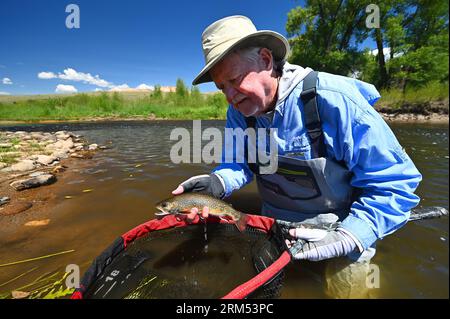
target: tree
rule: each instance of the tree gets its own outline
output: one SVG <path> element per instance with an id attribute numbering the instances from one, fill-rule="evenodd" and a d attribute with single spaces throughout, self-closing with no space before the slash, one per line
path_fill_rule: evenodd
<path id="1" fill-rule="evenodd" d="M 405 30 L 405 49 L 401 59 L 391 61 L 391 70 L 393 77 L 399 80 L 401 87 L 404 91 L 409 83 L 415 87 L 424 85 L 431 81 L 448 81 L 448 70 L 449 66 L 448 61 L 448 16 L 449 18 L 448 9 L 449 4 L 447 0 L 407 0 L 408 9 L 406 12 L 402 25 Z"/>
<path id="2" fill-rule="evenodd" d="M 409 82 L 412 86 L 419 86 L 431 81 L 446 81 L 448 77 L 448 2 L 444 0 L 381 0 L 376 3 L 379 14 L 379 27 L 369 28 L 366 24 L 366 7 L 373 1 L 339 0 L 306 0 L 304 7 L 296 7 L 289 12 L 286 28 L 292 48 L 290 62 L 311 67 L 317 70 L 345 75 L 358 74 L 361 79 L 374 83 L 378 88 L 398 86 L 404 90 Z M 368 39 L 373 39 L 379 52 L 374 56 L 368 51 L 364 51 L 357 46 Z M 388 59 L 384 55 L 384 48 L 390 48 Z"/>
<path id="3" fill-rule="evenodd" d="M 161 85 L 157 84 L 156 84 L 153 91 L 150 95 L 150 98 L 156 100 L 161 100 L 163 96 L 162 97 Z"/>
<path id="4" fill-rule="evenodd" d="M 200 91 L 197 86 L 193 86 L 191 87 L 190 98 L 190 103 L 195 106 L 195 105 L 202 104 L 203 100 L 202 96 L 200 92 Z"/>
<path id="5" fill-rule="evenodd" d="M 311 67 L 317 70 L 345 75 L 349 75 L 360 69 L 364 63 L 365 59 L 362 52 L 358 51 L 357 44 L 367 37 L 368 29 L 362 27 L 366 17 L 365 8 L 371 1 L 341 0 L 308 0 L 304 7 L 298 7 L 291 10 L 288 14 L 286 28 L 292 48 L 290 62 Z"/>
<path id="6" fill-rule="evenodd" d="M 183 80 L 179 78 L 178 78 L 176 82 L 176 96 L 180 98 L 184 98 L 188 96 L 188 90 L 185 85 Z"/>

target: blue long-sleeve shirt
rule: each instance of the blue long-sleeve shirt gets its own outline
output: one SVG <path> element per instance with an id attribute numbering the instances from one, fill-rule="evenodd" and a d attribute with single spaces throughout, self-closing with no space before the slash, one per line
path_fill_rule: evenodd
<path id="1" fill-rule="evenodd" d="M 365 250 L 378 240 L 397 230 L 407 222 L 410 212 L 419 202 L 419 197 L 414 193 L 422 177 L 412 161 L 400 145 L 390 128 L 372 106 L 381 97 L 373 85 L 346 77 L 319 72 L 317 87 L 319 110 L 328 157 L 344 162 L 352 173 L 351 185 L 362 190 L 362 194 L 351 206 L 349 215 L 344 219 L 340 227 L 350 232 Z M 303 82 L 299 82 L 284 100 L 276 105 L 272 120 L 267 117 L 257 117 L 257 127 L 276 128 L 277 132 L 275 138 L 278 144 L 278 153 L 282 155 L 289 152 L 301 153 L 301 159 L 311 159 L 311 147 L 305 124 L 302 102 L 300 98 Z M 235 161 L 231 163 L 223 163 L 212 171 L 221 177 L 225 185 L 226 196 L 250 182 L 254 176 L 247 165 Z M 247 126 L 243 115 L 230 105 L 227 114 L 226 128 L 241 128 L 245 130 Z M 233 156 L 244 150 L 233 149 Z"/>

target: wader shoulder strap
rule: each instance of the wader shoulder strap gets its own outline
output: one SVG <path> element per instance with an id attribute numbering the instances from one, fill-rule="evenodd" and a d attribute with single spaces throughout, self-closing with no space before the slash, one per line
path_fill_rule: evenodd
<path id="1" fill-rule="evenodd" d="M 249 153 L 248 145 L 248 141 L 247 141 L 244 152 L 244 156 L 250 170 L 255 174 L 257 174 L 259 170 L 258 169 L 258 164 L 256 163 L 248 163 L 248 151 Z M 248 128 L 252 128 L 256 130 L 256 118 L 252 116 L 250 117 L 244 117 Z M 256 158 L 257 158 L 256 162 L 258 162 L 258 153 L 256 150 Z"/>
<path id="2" fill-rule="evenodd" d="M 309 136 L 311 141 L 311 146 L 312 158 L 326 157 L 326 150 L 322 128 L 318 109 L 317 96 L 317 92 L 316 88 L 317 82 L 318 72 L 312 71 L 303 79 L 303 89 L 300 96 L 304 106 L 305 124 Z M 256 117 L 244 117 L 248 128 L 256 129 Z M 249 168 L 253 173 L 257 173 L 258 163 L 248 163 Z M 247 160 L 248 154 L 248 142 L 244 155 Z"/>
<path id="3" fill-rule="evenodd" d="M 303 89 L 300 95 L 302 101 L 304 106 L 305 123 L 311 142 L 311 150 L 313 158 L 326 157 L 326 150 L 320 118 L 318 109 L 317 96 L 317 91 L 316 89 L 318 73 L 319 72 L 313 71 L 307 75 L 303 81 Z"/>

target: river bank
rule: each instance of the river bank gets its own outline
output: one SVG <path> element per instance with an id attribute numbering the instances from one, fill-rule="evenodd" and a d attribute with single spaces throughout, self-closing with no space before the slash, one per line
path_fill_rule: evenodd
<path id="1" fill-rule="evenodd" d="M 79 119 L 65 120 L 40 120 L 26 121 L 4 120 L 0 120 L 0 127 L 2 126 L 21 124 L 44 124 L 67 123 L 94 122 L 109 122 L 132 121 L 162 121 L 166 120 L 171 121 L 186 121 L 186 119 L 176 119 L 157 117 L 153 114 L 148 115 L 150 116 L 144 116 L 122 117 L 117 116 L 95 117 L 91 117 Z M 385 121 L 392 122 L 411 122 L 441 124 L 449 123 L 449 113 L 433 112 L 425 114 L 419 113 L 386 112 L 379 112 Z M 220 118 L 213 117 L 209 118 L 203 118 L 200 120 L 225 120 L 226 118 Z"/>
<path id="2" fill-rule="evenodd" d="M 115 92 L 111 93 L 103 92 L 99 94 L 85 93 L 63 96 L 57 94 L 37 97 L 30 96 L 26 97 L 14 96 L 0 98 L 0 124 L 19 123 L 45 123 L 95 121 L 154 120 L 184 120 L 199 119 L 203 120 L 214 119 L 222 120 L 226 119 L 228 104 L 223 94 L 217 92 L 209 94 L 201 94 L 196 91 L 180 93 L 173 92 L 164 94 L 155 92 L 143 93 L 138 96 Z M 449 107 L 448 84 L 440 84 L 436 86 L 411 89 L 404 93 L 394 89 L 381 92 L 381 98 L 375 105 L 375 109 L 382 114 L 385 119 L 404 121 L 448 121 Z"/>
<path id="3" fill-rule="evenodd" d="M 55 204 L 55 191 L 59 186 L 58 180 L 72 178 L 78 170 L 92 164 L 82 159 L 90 159 L 100 147 L 95 144 L 90 144 L 81 136 L 66 131 L 48 132 L 0 131 L 0 222 L 2 226 L 2 232 L 6 232 L 10 228 L 15 228 L 19 226 L 46 226 L 50 221 L 46 215 L 47 208 Z"/>

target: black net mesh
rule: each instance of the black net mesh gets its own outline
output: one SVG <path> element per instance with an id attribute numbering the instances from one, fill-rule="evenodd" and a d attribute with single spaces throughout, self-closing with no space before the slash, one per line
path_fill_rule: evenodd
<path id="1" fill-rule="evenodd" d="M 241 284 L 249 280 L 273 263 L 283 252 L 282 240 L 277 231 L 267 234 L 249 226 L 241 234 L 234 225 L 212 223 L 192 225 L 184 227 L 153 232 L 132 242 L 126 249 L 116 256 L 92 284 L 88 288 L 84 295 L 85 298 L 135 298 L 139 299 L 168 298 L 218 298 L 222 297 Z M 248 298 L 275 298 L 280 295 L 284 274 L 282 270 L 269 281 L 248 296 Z"/>

